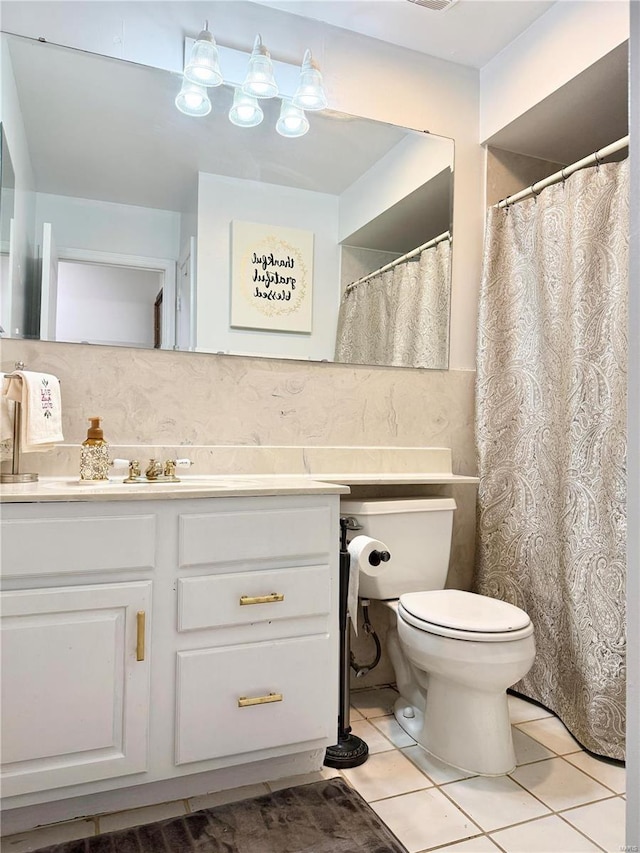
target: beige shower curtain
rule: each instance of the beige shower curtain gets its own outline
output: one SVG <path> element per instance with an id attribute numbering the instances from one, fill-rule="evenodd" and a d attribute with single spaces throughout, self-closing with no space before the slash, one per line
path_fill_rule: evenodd
<path id="1" fill-rule="evenodd" d="M 514 688 L 555 712 L 581 744 L 595 753 L 622 760 L 625 748 L 626 384 L 626 307 L 628 264 L 628 160 L 583 170 L 508 210 L 493 208 L 489 211 L 479 318 L 476 426 L 479 464 L 478 591 L 513 603 L 528 611 L 534 624 L 537 653 L 533 668 Z"/>
<path id="2" fill-rule="evenodd" d="M 348 286 L 342 300 L 339 314 L 335 358 L 337 362 L 446 369 L 448 362 L 450 280 L 450 240 L 443 240 L 431 248 L 425 249 L 414 259 L 406 261 L 361 283 Z"/>

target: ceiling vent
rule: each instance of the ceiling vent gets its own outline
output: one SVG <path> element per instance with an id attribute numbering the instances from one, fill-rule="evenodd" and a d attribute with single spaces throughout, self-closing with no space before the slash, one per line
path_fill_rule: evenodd
<path id="1" fill-rule="evenodd" d="M 447 9 L 456 3 L 458 0 L 410 0 L 408 1 L 434 11 L 442 11 Z"/>

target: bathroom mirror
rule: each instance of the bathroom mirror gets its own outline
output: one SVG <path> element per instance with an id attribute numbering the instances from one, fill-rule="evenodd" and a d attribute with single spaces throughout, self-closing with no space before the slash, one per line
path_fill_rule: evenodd
<path id="1" fill-rule="evenodd" d="M 3 126 L 0 125 L 0 328 L 3 334 L 8 334 L 11 327 L 12 279 L 10 261 L 15 202 L 15 175 Z"/>
<path id="2" fill-rule="evenodd" d="M 310 131 L 300 138 L 284 138 L 275 131 L 281 100 L 261 100 L 265 120 L 255 128 L 236 127 L 228 118 L 234 90 L 227 85 L 208 90 L 213 110 L 202 119 L 181 114 L 173 103 L 182 83 L 180 74 L 3 33 L 2 113 L 15 169 L 16 194 L 29 199 L 14 220 L 13 289 L 28 294 L 22 304 L 14 299 L 11 321 L 4 328 L 11 337 L 356 363 L 446 368 L 448 363 L 449 305 L 454 143 L 450 139 L 328 110 L 309 114 Z M 288 276 L 273 277 L 273 263 L 296 267 Z M 417 345 L 400 340 L 408 326 L 417 326 Z M 354 286 L 357 281 L 390 264 L 390 269 Z M 392 263 L 419 248 L 409 260 Z"/>

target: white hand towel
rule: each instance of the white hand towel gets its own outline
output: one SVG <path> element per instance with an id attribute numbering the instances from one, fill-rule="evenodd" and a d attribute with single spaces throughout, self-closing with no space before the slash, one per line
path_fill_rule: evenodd
<path id="1" fill-rule="evenodd" d="M 12 442 L 13 436 L 13 411 L 14 403 L 7 398 L 2 392 L 4 385 L 4 380 L 7 374 L 0 372 L 0 392 L 2 395 L 0 398 L 0 443 Z"/>
<path id="2" fill-rule="evenodd" d="M 27 371 L 17 371 L 5 377 L 3 393 L 10 399 L 22 403 L 21 420 L 21 452 L 40 452 L 52 449 L 55 444 L 63 441 L 61 418 L 61 397 L 59 380 L 54 375 Z"/>

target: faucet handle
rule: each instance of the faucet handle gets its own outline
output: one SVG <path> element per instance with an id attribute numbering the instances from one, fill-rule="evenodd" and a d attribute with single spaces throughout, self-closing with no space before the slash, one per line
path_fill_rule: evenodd
<path id="1" fill-rule="evenodd" d="M 113 458 L 110 463 L 112 467 L 116 469 L 121 468 L 129 467 L 130 463 L 130 460 L 121 458 Z"/>
<path id="2" fill-rule="evenodd" d="M 185 458 L 175 459 L 174 461 L 176 468 L 190 468 L 194 464 L 191 459 Z"/>
<path id="3" fill-rule="evenodd" d="M 141 474 L 141 469 L 140 464 L 138 460 L 125 460 L 128 466 L 128 477 L 122 482 L 127 483 L 135 483 L 140 482 Z M 119 462 L 124 460 L 116 460 Z"/>

